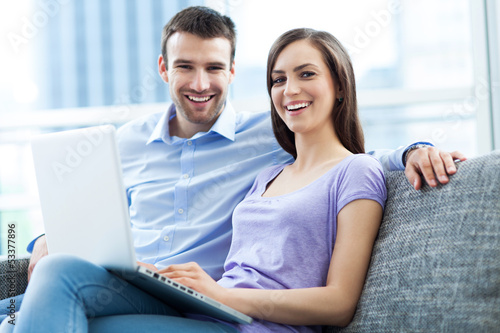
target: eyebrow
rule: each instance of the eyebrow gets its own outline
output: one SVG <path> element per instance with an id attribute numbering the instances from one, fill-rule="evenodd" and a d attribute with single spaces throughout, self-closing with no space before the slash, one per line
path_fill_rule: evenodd
<path id="1" fill-rule="evenodd" d="M 174 65 L 179 64 L 191 63 L 193 62 L 185 59 L 177 59 L 173 61 L 173 63 Z"/>
<path id="2" fill-rule="evenodd" d="M 310 66 L 317 67 L 317 66 L 311 63 L 306 63 L 295 67 L 293 70 L 295 72 L 299 71 L 306 67 Z M 272 73 L 277 73 L 281 74 L 285 71 L 277 69 L 279 70 L 272 70 Z"/>
<path id="3" fill-rule="evenodd" d="M 183 59 L 178 59 L 173 62 L 173 65 L 184 64 L 192 64 L 193 62 L 194 61 Z M 204 65 L 213 66 L 219 66 L 225 68 L 227 68 L 228 67 L 226 63 L 222 62 L 208 62 L 208 63 Z"/>
<path id="4" fill-rule="evenodd" d="M 212 66 L 217 66 L 226 68 L 229 67 L 227 63 L 221 62 L 210 62 L 206 64 Z"/>

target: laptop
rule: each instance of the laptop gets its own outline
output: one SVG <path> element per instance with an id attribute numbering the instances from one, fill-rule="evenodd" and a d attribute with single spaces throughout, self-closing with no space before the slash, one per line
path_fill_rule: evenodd
<path id="1" fill-rule="evenodd" d="M 127 200 L 123 184 L 120 160 L 115 137 L 116 129 L 111 125 L 99 126 L 40 135 L 32 139 L 32 151 L 49 253 L 65 253 L 75 255 L 103 267 L 168 304 L 182 313 L 199 314 L 234 323 L 247 324 L 252 323 L 252 318 L 241 313 L 194 290 L 137 264 L 133 244 Z"/>

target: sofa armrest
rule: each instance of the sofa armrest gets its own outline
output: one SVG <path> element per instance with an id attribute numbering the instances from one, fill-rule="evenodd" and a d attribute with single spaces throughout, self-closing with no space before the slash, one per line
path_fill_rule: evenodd
<path id="1" fill-rule="evenodd" d="M 13 260 L 9 260 L 6 255 L 5 256 L 0 257 L 0 300 L 16 296 L 24 293 L 28 283 L 28 271 L 30 256 L 25 256 L 19 257 Z"/>

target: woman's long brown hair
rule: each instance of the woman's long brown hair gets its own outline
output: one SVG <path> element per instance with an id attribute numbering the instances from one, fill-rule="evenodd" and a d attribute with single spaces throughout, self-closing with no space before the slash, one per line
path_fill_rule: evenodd
<path id="1" fill-rule="evenodd" d="M 278 57 L 285 47 L 296 41 L 303 40 L 307 40 L 322 53 L 324 61 L 330 70 L 333 80 L 338 83 L 343 99 L 340 103 L 336 98 L 332 113 L 332 117 L 335 131 L 340 141 L 346 149 L 353 153 L 364 153 L 364 137 L 357 109 L 356 89 L 354 73 L 350 58 L 346 50 L 334 36 L 327 32 L 304 28 L 290 30 L 280 36 L 274 43 L 269 52 L 267 66 L 267 86 L 269 95 L 271 99 L 271 115 L 274 133 L 281 147 L 296 159 L 297 155 L 295 144 L 294 134 L 286 125 L 280 117 L 272 101 L 271 89 L 273 84 L 271 74 Z"/>

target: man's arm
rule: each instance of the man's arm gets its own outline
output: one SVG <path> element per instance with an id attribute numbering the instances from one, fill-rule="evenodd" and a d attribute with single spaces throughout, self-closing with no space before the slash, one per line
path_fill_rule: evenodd
<path id="1" fill-rule="evenodd" d="M 395 150 L 377 150 L 368 152 L 380 161 L 385 171 L 404 170 L 408 180 L 416 190 L 420 189 L 422 185 L 421 175 L 423 176 L 428 184 L 432 187 L 436 187 L 438 181 L 444 185 L 449 181 L 448 176 L 455 173 L 456 169 L 454 163 L 456 159 L 463 161 L 467 158 L 463 154 L 457 151 L 450 153 L 442 151 L 428 142 L 417 142 L 405 147 L 401 147 Z"/>
<path id="2" fill-rule="evenodd" d="M 29 281 L 34 268 L 40 259 L 47 255 L 48 255 L 48 250 L 46 242 L 46 238 L 45 235 L 42 235 L 30 243 L 30 245 L 28 245 L 28 250 L 29 252 L 31 245 L 32 247 L 32 253 L 28 269 L 28 281 Z"/>

